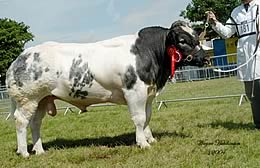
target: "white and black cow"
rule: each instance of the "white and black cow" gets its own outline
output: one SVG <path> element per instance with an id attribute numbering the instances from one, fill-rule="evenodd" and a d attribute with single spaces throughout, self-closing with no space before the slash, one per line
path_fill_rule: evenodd
<path id="1" fill-rule="evenodd" d="M 151 143 L 155 141 L 148 124 L 151 116 L 152 102 L 157 92 L 163 88 L 171 73 L 171 69 L 185 65 L 191 65 L 202 66 L 208 61 L 204 51 L 200 48 L 198 37 L 193 30 L 185 22 L 177 21 L 170 28 L 156 27 L 150 27 L 142 29 L 135 35 L 128 35 L 93 43 L 82 44 L 49 42 L 33 47 L 27 49 L 13 62 L 8 71 L 6 82 L 13 106 L 12 110 L 16 121 L 17 138 L 18 148 L 17 153 L 25 157 L 29 156 L 27 149 L 27 126 L 30 125 L 32 130 L 33 150 L 38 154 L 44 153 L 40 136 L 40 129 L 43 117 L 47 112 L 53 115 L 56 115 L 56 108 L 54 103 L 54 99 L 59 99 L 65 101 L 74 105 L 83 111 L 90 105 L 98 103 L 110 102 L 118 104 L 124 104 L 128 105 L 129 112 L 136 128 L 136 142 L 141 148 L 149 147 Z M 171 48 L 177 50 L 177 58 L 171 56 Z"/>

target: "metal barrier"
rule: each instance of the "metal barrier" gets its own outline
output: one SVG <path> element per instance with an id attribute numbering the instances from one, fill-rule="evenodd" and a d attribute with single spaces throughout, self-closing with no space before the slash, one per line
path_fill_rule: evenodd
<path id="1" fill-rule="evenodd" d="M 237 60 L 236 53 L 232 53 L 234 54 L 231 54 L 216 56 L 211 57 L 210 59 L 212 66 L 208 67 L 205 67 L 201 68 L 189 66 L 183 67 L 177 70 L 176 69 L 175 75 L 172 81 L 170 81 L 174 83 L 177 82 L 181 82 L 196 81 L 207 80 L 236 76 L 237 72 L 235 71 L 227 73 L 223 73 L 214 71 L 214 69 L 230 70 L 236 68 L 237 66 Z M 240 97 L 239 104 L 238 102 L 239 107 L 241 105 L 243 100 L 247 100 L 247 96 L 243 93 L 229 94 L 228 93 L 224 95 L 215 95 L 199 97 L 183 98 L 176 99 L 172 100 L 157 100 L 156 98 L 156 104 L 157 102 L 158 106 L 157 110 L 159 111 L 163 104 L 166 108 L 168 103 L 186 101 L 206 100 L 209 99 L 219 99 L 235 97 Z"/>
<path id="2" fill-rule="evenodd" d="M 9 117 L 10 102 L 10 100 L 8 99 L 0 99 L 0 115 L 8 115 L 6 119 L 10 118 Z"/>
<path id="3" fill-rule="evenodd" d="M 9 98 L 7 91 L 5 86 L 0 86 L 0 100 Z"/>
<path id="4" fill-rule="evenodd" d="M 236 53 L 233 54 L 223 55 L 211 57 L 211 67 L 205 67 L 201 68 L 190 66 L 186 66 L 176 70 L 175 74 L 174 81 L 180 82 L 193 81 L 202 80 L 206 80 L 220 78 L 234 76 L 236 76 L 237 72 L 236 71 L 227 73 L 215 72 L 214 69 L 218 68 L 224 70 L 229 70 L 237 67 L 236 60 Z"/>
<path id="5" fill-rule="evenodd" d="M 189 101 L 203 100 L 216 99 L 230 98 L 233 97 L 240 97 L 238 105 L 241 106 L 243 100 L 244 98 L 247 102 L 248 100 L 245 94 L 234 94 L 236 95 L 231 95 L 215 96 L 202 97 L 190 98 L 179 99 L 169 100 L 159 100 L 161 101 L 156 100 L 156 104 L 157 103 L 159 104 L 157 110 L 159 111 L 161 108 L 163 104 L 167 109 L 167 105 L 166 103 L 178 102 Z"/>

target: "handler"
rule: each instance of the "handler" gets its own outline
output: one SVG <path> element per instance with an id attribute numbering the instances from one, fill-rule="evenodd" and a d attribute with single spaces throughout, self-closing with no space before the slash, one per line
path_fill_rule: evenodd
<path id="1" fill-rule="evenodd" d="M 207 12 L 211 26 L 218 34 L 224 38 L 228 38 L 237 33 L 239 39 L 237 46 L 237 56 L 238 66 L 246 62 L 256 53 L 256 56 L 248 62 L 249 63 L 238 70 L 238 79 L 244 82 L 245 90 L 246 94 L 250 101 L 252 110 L 254 125 L 255 123 L 255 128 L 260 129 L 260 49 L 258 44 L 260 24 L 259 21 L 260 0 L 241 0 L 241 5 L 237 7 L 232 11 L 231 16 L 224 25 L 217 20 L 215 14 L 211 11 Z"/>

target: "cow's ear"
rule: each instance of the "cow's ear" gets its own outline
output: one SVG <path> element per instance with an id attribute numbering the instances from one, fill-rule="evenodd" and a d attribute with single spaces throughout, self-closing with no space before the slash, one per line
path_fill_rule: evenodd
<path id="1" fill-rule="evenodd" d="M 175 31 L 171 30 L 168 34 L 166 38 L 166 46 L 175 45 L 176 43 L 176 37 L 177 39 Z"/>
<path id="2" fill-rule="evenodd" d="M 176 27 L 185 26 L 187 25 L 187 23 L 183 21 L 177 20 L 179 21 L 177 21 L 172 24 L 170 29 L 172 29 Z"/>

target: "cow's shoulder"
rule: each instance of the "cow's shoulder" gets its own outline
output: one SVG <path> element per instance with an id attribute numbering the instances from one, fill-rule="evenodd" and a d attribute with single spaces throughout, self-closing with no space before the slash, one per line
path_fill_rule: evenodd
<path id="1" fill-rule="evenodd" d="M 168 65 L 167 60 L 165 57 L 166 46 L 165 45 L 167 36 L 170 30 L 159 26 L 154 26 L 156 27 L 149 27 L 141 29 L 138 33 L 138 37 L 131 49 L 131 51 L 135 56 L 136 54 L 136 70 L 139 77 L 144 83 L 148 84 L 157 83 L 158 87 L 159 90 L 166 81 L 169 75 L 169 72 L 165 72 L 169 69 L 169 63 Z"/>

